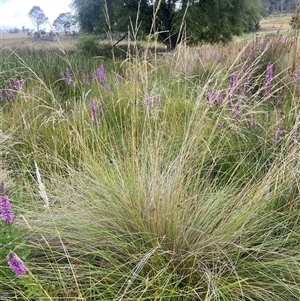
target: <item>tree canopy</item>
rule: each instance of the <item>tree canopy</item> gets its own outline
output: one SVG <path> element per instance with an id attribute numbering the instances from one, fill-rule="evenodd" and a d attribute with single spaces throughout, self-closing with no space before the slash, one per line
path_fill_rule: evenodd
<path id="1" fill-rule="evenodd" d="M 261 6 L 261 0 L 149 0 L 73 0 L 72 4 L 76 11 L 78 19 L 81 29 L 89 33 L 102 33 L 108 30 L 114 30 L 124 32 L 138 29 L 139 33 L 149 34 L 150 33 L 155 34 L 166 44 L 169 49 L 173 48 L 185 37 L 188 43 L 209 42 L 213 43 L 218 42 L 226 42 L 231 40 L 233 35 L 238 35 L 245 31 L 251 31 L 255 29 L 259 23 Z"/>
<path id="2" fill-rule="evenodd" d="M 29 13 L 28 14 L 29 17 L 32 21 L 34 26 L 37 27 L 38 32 L 40 29 L 40 25 L 44 24 L 48 21 L 48 17 L 46 17 L 42 9 L 38 6 L 33 6 Z"/>
<path id="3" fill-rule="evenodd" d="M 75 25 L 76 25 L 76 19 L 74 15 L 73 15 L 69 12 L 65 13 L 58 14 L 60 15 L 54 20 L 53 24 L 52 24 L 55 29 L 58 30 L 64 29 L 65 30 L 70 30 L 71 27 Z"/>

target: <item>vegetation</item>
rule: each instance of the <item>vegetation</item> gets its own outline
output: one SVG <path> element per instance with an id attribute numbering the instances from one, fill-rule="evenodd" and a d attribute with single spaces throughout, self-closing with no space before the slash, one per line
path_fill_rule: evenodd
<path id="1" fill-rule="evenodd" d="M 38 6 L 33 6 L 29 13 L 28 14 L 29 18 L 32 20 L 33 24 L 37 29 L 38 32 L 40 30 L 40 26 L 44 24 L 48 21 L 48 17 L 45 16 L 42 9 Z"/>
<path id="2" fill-rule="evenodd" d="M 267 16 L 273 13 L 280 12 L 280 13 L 287 12 L 293 12 L 295 11 L 298 4 L 298 0 L 262 0 L 262 8 L 263 6 L 262 12 L 263 16 Z"/>
<path id="3" fill-rule="evenodd" d="M 190 43 L 207 42 L 227 42 L 231 40 L 233 35 L 240 34 L 245 31 L 253 31 L 257 29 L 260 17 L 260 0 L 225 0 L 203 1 L 183 1 L 169 0 L 147 1 L 149 0 L 135 1 L 130 0 L 112 1 L 104 0 L 100 1 L 90 0 L 86 1 L 78 0 L 73 0 L 73 7 L 76 9 L 81 29 L 88 33 L 106 33 L 107 31 L 130 32 L 140 36 L 150 33 L 154 36 L 156 36 L 170 49 L 174 49 L 178 43 L 185 39 Z"/>
<path id="4" fill-rule="evenodd" d="M 70 30 L 70 28 L 76 24 L 75 16 L 74 16 L 69 12 L 65 13 L 58 14 L 60 15 L 55 19 L 53 23 L 53 27 L 57 30 L 63 30 L 61 29 L 65 30 L 63 31 Z"/>
<path id="5" fill-rule="evenodd" d="M 1 298 L 24 300 L 144 300 L 299 301 L 300 279 L 298 242 L 300 238 L 299 207 L 299 94 L 300 72 L 296 59 L 297 47 L 297 27 L 292 35 L 256 35 L 248 41 L 190 47 L 182 43 L 172 52 L 165 52 L 159 43 L 143 43 L 128 39 L 126 44 L 104 48 L 102 43 L 89 39 L 95 50 L 101 46 L 101 55 L 89 56 L 88 52 L 66 51 L 62 48 L 18 48 L 13 51 L 3 50 L 0 59 L 0 153 L 1 157 L 0 184 L 0 290 Z"/>

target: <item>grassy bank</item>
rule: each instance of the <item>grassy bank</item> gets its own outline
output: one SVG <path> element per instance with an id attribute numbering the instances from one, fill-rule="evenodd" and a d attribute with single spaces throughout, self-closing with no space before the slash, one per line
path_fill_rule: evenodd
<path id="1" fill-rule="evenodd" d="M 1 174 L 16 219 L 13 224 L 1 223 L 5 233 L 0 251 L 0 292 L 19 300 L 179 300 L 298 300 L 300 275 L 298 246 L 299 236 L 299 148 L 298 139 L 299 123 L 298 110 L 299 76 L 297 67 L 293 65 L 293 37 L 276 36 L 264 38 L 258 36 L 247 42 L 238 42 L 225 46 L 180 47 L 172 53 L 132 48 L 123 59 L 85 56 L 59 51 L 29 53 L 29 50 L 3 54 L 0 147 L 1 159 Z M 26 267 L 26 274 L 18 277 L 9 269 L 5 258 L 10 249 L 20 256 Z"/>

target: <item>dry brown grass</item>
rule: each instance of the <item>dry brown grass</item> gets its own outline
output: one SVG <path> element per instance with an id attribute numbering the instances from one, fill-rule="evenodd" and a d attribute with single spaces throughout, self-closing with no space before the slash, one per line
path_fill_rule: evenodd
<path id="1" fill-rule="evenodd" d="M 72 37 L 66 37 L 60 41 L 38 40 L 39 41 L 34 40 L 33 36 L 29 36 L 25 33 L 18 33 L 16 34 L 4 34 L 0 35 L 0 50 L 5 49 L 9 49 L 14 50 L 18 48 L 22 48 L 43 49 L 49 49 L 54 48 L 52 49 L 62 48 L 65 50 L 69 50 L 74 49 L 76 40 Z"/>
<path id="2" fill-rule="evenodd" d="M 262 32 L 268 32 L 272 33 L 280 31 L 287 31 L 291 29 L 291 27 L 289 24 L 292 18 L 292 14 L 279 14 L 277 15 L 273 15 L 269 16 L 266 18 L 261 19 L 260 24 L 261 29 L 259 30 Z"/>

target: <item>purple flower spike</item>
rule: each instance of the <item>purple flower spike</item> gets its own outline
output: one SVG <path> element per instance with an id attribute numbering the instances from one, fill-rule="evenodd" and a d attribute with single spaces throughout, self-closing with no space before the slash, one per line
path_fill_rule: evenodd
<path id="1" fill-rule="evenodd" d="M 215 99 L 215 103 L 216 105 L 220 105 L 222 102 L 222 94 L 223 93 L 219 92 L 216 97 Z"/>
<path id="2" fill-rule="evenodd" d="M 10 89 L 18 91 L 22 91 L 23 89 L 24 81 L 22 80 L 20 80 L 16 78 L 14 78 L 10 83 Z"/>
<path id="3" fill-rule="evenodd" d="M 68 86 L 71 82 L 71 76 L 70 71 L 66 66 L 66 72 L 65 76 L 66 74 L 65 81 Z"/>
<path id="4" fill-rule="evenodd" d="M 94 101 L 91 97 L 90 102 L 90 106 L 92 114 L 92 119 L 94 123 L 98 123 L 98 121 L 96 111 L 96 106 Z"/>
<path id="5" fill-rule="evenodd" d="M 265 49 L 265 45 L 264 41 L 262 41 L 259 46 L 259 48 L 261 52 Z"/>
<path id="6" fill-rule="evenodd" d="M 148 109 L 152 107 L 153 101 L 153 100 L 150 94 L 148 93 L 147 92 L 144 103 L 144 107 Z"/>
<path id="7" fill-rule="evenodd" d="M 98 68 L 96 70 L 98 77 L 99 81 L 102 83 L 106 82 L 105 81 L 105 72 L 103 64 L 100 64 L 102 65 Z"/>
<path id="8" fill-rule="evenodd" d="M 212 105 L 210 104 L 214 101 L 215 97 L 215 94 L 213 90 L 211 89 L 207 91 L 205 95 L 205 98 L 208 105 Z"/>
<path id="9" fill-rule="evenodd" d="M 11 208 L 11 207 L 8 196 L 2 196 L 4 197 L 0 197 L 0 213 L 3 220 L 4 221 L 8 223 L 12 223 L 14 219 L 12 215 Z"/>
<path id="10" fill-rule="evenodd" d="M 271 62 L 269 62 L 267 66 L 266 73 L 265 87 L 264 88 L 265 92 L 265 96 L 269 96 L 271 91 L 271 84 L 273 76 L 273 67 Z"/>
<path id="11" fill-rule="evenodd" d="M 237 74 L 233 74 L 230 79 L 230 82 L 229 87 L 227 91 L 227 95 L 229 100 L 233 97 L 232 96 L 236 94 L 238 90 L 238 76 Z"/>
<path id="12" fill-rule="evenodd" d="M 65 82 L 66 85 L 70 85 L 72 80 L 71 74 L 70 71 L 68 67 L 66 67 L 66 73 L 65 73 L 61 71 L 61 73 L 60 73 L 62 78 Z"/>
<path id="13" fill-rule="evenodd" d="M 11 90 L 6 90 L 5 93 L 5 99 L 8 100 L 13 100 L 15 96 L 14 92 Z"/>
<path id="14" fill-rule="evenodd" d="M 274 140 L 275 143 L 278 143 L 281 139 L 282 133 L 282 129 L 279 127 L 278 127 L 275 133 Z"/>
<path id="15" fill-rule="evenodd" d="M 241 107 L 240 102 L 237 102 L 234 107 L 234 108 L 231 107 L 229 111 L 231 116 L 231 117 L 235 118 L 239 117 L 241 111 Z"/>
<path id="16" fill-rule="evenodd" d="M 20 258 L 13 252 L 10 252 L 7 256 L 7 260 L 9 268 L 17 275 L 24 275 L 26 272 L 26 268 L 24 264 Z"/>

